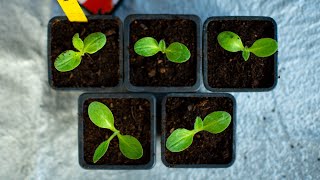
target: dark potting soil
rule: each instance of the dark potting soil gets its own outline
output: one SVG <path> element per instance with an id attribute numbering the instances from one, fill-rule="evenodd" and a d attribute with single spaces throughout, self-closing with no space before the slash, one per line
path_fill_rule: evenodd
<path id="1" fill-rule="evenodd" d="M 213 88 L 269 88 L 273 86 L 275 73 L 274 66 L 274 55 L 266 58 L 260 58 L 251 53 L 248 61 L 244 61 L 240 52 L 233 53 L 225 50 L 218 44 L 217 37 L 220 32 L 227 31 L 232 31 L 239 35 L 244 45 L 249 47 L 257 40 L 261 38 L 274 38 L 275 27 L 271 21 L 255 20 L 214 20 L 209 23 L 207 28 L 208 66 L 208 84 Z"/>
<path id="2" fill-rule="evenodd" d="M 143 148 L 143 155 L 140 159 L 134 160 L 129 159 L 124 156 L 121 152 L 119 148 L 119 142 L 117 137 L 114 137 L 111 141 L 108 149 L 106 153 L 96 164 L 101 165 L 101 164 L 120 165 L 143 165 L 149 163 L 150 159 L 151 139 L 151 132 L 150 125 L 151 127 L 150 111 L 151 105 L 149 101 L 145 99 L 115 99 L 110 98 L 106 99 L 89 99 L 84 102 L 83 109 L 84 114 L 83 115 L 84 122 L 83 123 L 84 158 L 87 164 L 94 164 L 92 160 L 95 150 L 99 145 L 99 144 L 108 139 L 113 133 L 112 131 L 108 129 L 100 128 L 93 124 L 88 115 L 88 107 L 91 102 L 96 101 L 103 103 L 108 106 L 114 115 L 114 119 L 115 127 L 119 130 L 121 134 L 125 135 L 129 135 L 133 136 L 139 140 Z"/>
<path id="3" fill-rule="evenodd" d="M 61 20 L 55 19 L 51 25 L 51 50 L 51 54 L 50 58 L 52 77 L 52 82 L 54 87 L 71 87 L 75 88 L 82 87 L 113 87 L 118 85 L 120 80 L 120 75 L 119 60 L 120 52 L 119 35 L 119 28 L 121 21 L 114 19 L 93 19 L 86 23 L 72 23 L 67 20 Z M 73 47 L 72 40 L 73 34 L 79 33 L 80 37 L 82 40 L 90 34 L 95 32 L 101 32 L 105 34 L 107 39 L 106 45 L 96 53 L 88 55 L 84 55 L 79 66 L 73 70 L 68 72 L 59 72 L 54 67 L 54 61 L 61 53 L 67 50 L 77 50 Z"/>
<path id="4" fill-rule="evenodd" d="M 174 166 L 176 164 L 227 164 L 231 162 L 233 157 L 233 118 L 233 102 L 230 98 L 222 97 L 169 97 L 166 102 L 166 112 L 165 129 L 163 133 L 165 133 L 165 141 L 173 131 L 179 128 L 184 128 L 190 130 L 194 128 L 194 123 L 197 116 L 199 116 L 203 119 L 210 113 L 214 111 L 227 111 L 232 117 L 231 123 L 227 129 L 221 133 L 217 134 L 213 134 L 204 131 L 197 133 L 194 137 L 192 145 L 184 151 L 176 153 L 171 152 L 165 148 L 165 154 L 164 152 L 165 159 L 168 163 Z"/>
<path id="5" fill-rule="evenodd" d="M 130 83 L 136 86 L 162 86 L 166 87 L 171 86 L 191 86 L 195 84 L 197 79 L 196 71 L 197 69 L 197 27 L 195 22 L 191 20 L 181 19 L 170 20 L 158 19 L 151 20 L 136 20 L 131 22 L 130 27 L 129 60 L 130 58 Z M 186 62 L 181 64 L 170 62 L 165 55 L 160 52 L 151 57 L 144 57 L 140 56 L 134 52 L 134 46 L 135 42 L 144 37 L 154 37 L 158 42 L 162 39 L 164 39 L 167 47 L 174 42 L 180 42 L 187 46 L 190 51 L 191 55 L 190 59 Z"/>

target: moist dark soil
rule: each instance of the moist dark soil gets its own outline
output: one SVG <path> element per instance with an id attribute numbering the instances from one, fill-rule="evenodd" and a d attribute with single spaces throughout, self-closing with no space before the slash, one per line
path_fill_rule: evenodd
<path id="1" fill-rule="evenodd" d="M 55 87 L 70 87 L 74 88 L 85 87 L 113 87 L 118 85 L 120 80 L 120 71 L 119 64 L 120 48 L 119 31 L 120 21 L 116 19 L 93 19 L 86 23 L 72 23 L 67 20 L 63 20 L 55 19 L 51 25 L 51 50 L 51 56 L 49 56 L 51 65 L 51 69 L 48 70 L 52 72 L 52 82 L 49 82 Z M 77 50 L 73 47 L 72 40 L 73 34 L 79 33 L 80 37 L 82 40 L 90 34 L 96 32 L 101 32 L 105 34 L 107 39 L 106 45 L 96 53 L 89 55 L 82 56 L 82 60 L 79 66 L 73 70 L 68 72 L 59 72 L 54 67 L 54 61 L 61 53 L 67 50 Z"/>
<path id="2" fill-rule="evenodd" d="M 227 164 L 231 162 L 233 157 L 233 124 L 232 121 L 227 129 L 221 133 L 217 134 L 212 134 L 204 131 L 197 133 L 194 137 L 192 145 L 184 151 L 176 153 L 171 152 L 165 148 L 164 156 L 166 161 L 173 166 L 179 164 Z M 197 116 L 199 116 L 203 119 L 210 113 L 214 111 L 225 111 L 231 114 L 233 121 L 233 102 L 230 98 L 222 97 L 169 97 L 166 102 L 166 116 L 164 130 L 165 139 L 167 139 L 172 132 L 178 128 L 193 129 L 194 123 Z"/>
<path id="3" fill-rule="evenodd" d="M 276 73 L 274 69 L 274 55 L 266 58 L 260 58 L 251 53 L 248 61 L 244 61 L 240 52 L 233 53 L 225 50 L 218 44 L 217 37 L 220 32 L 227 31 L 232 31 L 239 35 L 244 45 L 249 47 L 257 40 L 261 38 L 274 38 L 275 29 L 274 25 L 271 21 L 257 20 L 213 20 L 208 24 L 207 31 L 207 38 L 208 54 L 207 58 L 208 62 L 208 83 L 210 87 L 215 88 L 269 88 L 273 86 L 275 80 L 274 77 Z"/>
<path id="4" fill-rule="evenodd" d="M 151 105 L 149 101 L 145 99 L 111 99 L 89 99 L 84 102 L 83 109 L 84 114 L 83 115 L 84 122 L 83 123 L 84 158 L 87 164 L 98 165 L 106 164 L 115 165 L 142 165 L 146 164 L 150 162 L 151 140 L 151 126 L 150 111 Z M 115 127 L 119 130 L 121 134 L 125 135 L 129 135 L 133 136 L 139 140 L 142 145 L 143 149 L 143 157 L 137 160 L 132 160 L 125 157 L 120 151 L 119 146 L 118 138 L 114 137 L 111 141 L 108 149 L 106 153 L 98 162 L 94 164 L 92 160 L 95 150 L 99 145 L 99 144 L 108 139 L 113 133 L 110 129 L 100 128 L 93 124 L 88 115 L 88 108 L 89 104 L 94 101 L 98 101 L 108 106 L 114 115 L 114 119 Z"/>
<path id="5" fill-rule="evenodd" d="M 136 20 L 131 22 L 130 27 L 130 41 L 129 45 L 130 71 L 130 83 L 136 86 L 162 86 L 166 87 L 173 86 L 191 86 L 195 84 L 197 79 L 196 71 L 197 69 L 197 27 L 195 22 L 191 20 L 183 19 L 168 20 L 160 19 L 154 19 L 152 20 Z M 186 62 L 180 64 L 171 62 L 167 60 L 165 55 L 160 52 L 151 57 L 144 57 L 140 56 L 134 52 L 134 43 L 144 37 L 154 37 L 158 42 L 162 39 L 164 39 L 167 47 L 174 42 L 180 42 L 187 46 L 190 51 L 191 55 L 190 59 Z"/>

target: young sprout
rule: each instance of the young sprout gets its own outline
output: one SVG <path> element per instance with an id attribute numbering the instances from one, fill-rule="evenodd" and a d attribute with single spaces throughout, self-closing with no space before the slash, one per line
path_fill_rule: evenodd
<path id="1" fill-rule="evenodd" d="M 169 151 L 174 152 L 180 152 L 186 149 L 192 144 L 194 135 L 199 132 L 201 131 L 205 131 L 209 132 L 213 134 L 217 134 L 223 132 L 229 125 L 231 121 L 231 116 L 228 112 L 222 111 L 216 111 L 209 114 L 205 117 L 203 121 L 200 117 L 197 117 L 194 124 L 194 129 L 192 130 L 188 130 L 183 128 L 179 128 L 172 132 L 172 133 L 168 138 L 166 142 L 166 147 Z"/>
<path id="2" fill-rule="evenodd" d="M 72 50 L 68 50 L 60 54 L 56 59 L 54 63 L 54 67 L 59 71 L 61 72 L 65 72 L 70 71 L 74 69 L 80 64 L 82 57 L 85 54 L 92 54 L 96 52 L 102 48 L 106 43 L 106 37 L 103 33 L 99 32 L 98 32 L 88 35 L 83 41 L 79 38 L 79 34 L 77 33 L 73 36 L 72 41 L 74 48 L 78 50 L 78 52 Z"/>
<path id="3" fill-rule="evenodd" d="M 107 106 L 102 103 L 96 101 L 91 103 L 90 104 L 88 108 L 88 112 L 90 120 L 97 126 L 101 128 L 105 128 L 110 130 L 114 132 L 110 137 L 99 145 L 94 152 L 93 161 L 95 163 L 106 153 L 111 140 L 116 136 L 118 137 L 119 143 L 119 147 L 122 154 L 126 157 L 130 159 L 138 159 L 142 157 L 143 153 L 143 149 L 141 144 L 135 137 L 128 135 L 122 135 L 119 130 L 116 129 L 114 125 L 114 117 L 111 111 Z"/>
<path id="4" fill-rule="evenodd" d="M 164 54 L 165 54 L 169 61 L 176 63 L 181 63 L 185 62 L 189 59 L 191 55 L 190 52 L 187 47 L 183 44 L 178 42 L 175 42 L 171 43 L 167 48 L 164 40 L 160 40 L 158 44 L 157 40 L 151 37 L 144 37 L 137 41 L 134 46 L 134 50 L 137 54 L 145 57 L 149 57 L 154 55 L 158 53 L 160 51 Z"/>
<path id="5" fill-rule="evenodd" d="M 255 41 L 251 47 L 243 46 L 241 39 L 238 35 L 233 32 L 229 31 L 224 31 L 219 34 L 217 38 L 219 43 L 222 48 L 226 50 L 231 52 L 235 52 L 242 51 L 242 56 L 245 61 L 249 60 L 250 52 L 254 54 L 259 57 L 267 57 L 272 55 L 277 51 L 278 47 L 278 42 L 271 38 L 262 38 Z"/>

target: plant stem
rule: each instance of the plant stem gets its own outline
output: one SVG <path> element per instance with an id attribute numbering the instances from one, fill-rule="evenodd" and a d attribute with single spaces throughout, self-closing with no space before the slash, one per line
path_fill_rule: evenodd
<path id="1" fill-rule="evenodd" d="M 114 132 L 108 139 L 109 143 L 118 133 L 119 135 L 119 132 L 121 131 L 118 130 L 114 131 Z"/>
<path id="2" fill-rule="evenodd" d="M 194 130 L 196 129 L 194 129 L 191 131 L 195 134 L 194 135 L 199 132 L 204 130 L 202 129 Z"/>

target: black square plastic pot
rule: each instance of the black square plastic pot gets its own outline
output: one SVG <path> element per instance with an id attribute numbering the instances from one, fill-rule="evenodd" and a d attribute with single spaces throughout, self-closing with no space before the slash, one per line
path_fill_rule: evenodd
<path id="1" fill-rule="evenodd" d="M 231 166 L 235 162 L 236 150 L 236 102 L 233 96 L 229 94 L 185 93 L 173 93 L 175 94 L 170 94 L 165 97 L 162 102 L 162 122 L 161 151 L 161 159 L 165 166 L 175 168 L 223 168 Z M 175 130 L 179 128 L 183 128 L 191 130 L 194 128 L 194 123 L 197 116 L 202 118 L 214 111 L 226 111 L 231 115 L 232 119 L 230 124 L 226 130 L 215 135 L 205 131 L 198 132 L 194 137 L 191 146 L 180 152 L 170 152 L 165 146 L 167 138 Z"/>
<path id="2" fill-rule="evenodd" d="M 71 22 L 65 17 L 55 17 L 50 20 L 48 24 L 48 80 L 51 87 L 58 90 L 78 90 L 93 91 L 118 92 L 122 89 L 123 81 L 123 28 L 121 20 L 119 18 L 111 16 L 88 16 L 88 23 L 83 23 Z M 78 51 L 73 47 L 72 40 L 73 35 L 79 32 L 79 35 L 82 40 L 90 34 L 95 32 L 101 32 L 105 34 L 107 41 L 104 47 L 95 53 L 90 55 L 86 54 L 82 58 L 80 65 L 71 71 L 65 72 L 60 72 L 55 69 L 54 62 L 58 55 L 67 50 L 71 50 Z"/>
<path id="3" fill-rule="evenodd" d="M 251 92 L 270 91 L 276 87 L 278 76 L 277 62 L 278 64 L 278 52 L 269 57 L 263 58 L 258 57 L 251 53 L 248 61 L 244 61 L 240 52 L 233 53 L 225 50 L 218 44 L 217 38 L 218 34 L 224 31 L 231 31 L 239 35 L 244 45 L 249 47 L 257 40 L 261 38 L 272 38 L 277 40 L 277 23 L 270 17 L 241 16 L 239 17 L 212 17 L 206 20 L 204 24 L 203 34 L 204 34 L 203 38 L 204 78 L 204 84 L 207 89 L 214 92 Z"/>
<path id="4" fill-rule="evenodd" d="M 155 115 L 156 109 L 154 96 L 146 94 L 93 94 L 88 93 L 80 95 L 78 103 L 78 111 L 79 115 L 78 130 L 79 156 L 79 162 L 80 166 L 86 169 L 150 169 L 153 167 L 155 160 L 155 136 L 156 132 L 155 125 Z M 113 113 L 115 126 L 123 135 L 129 135 L 133 136 L 139 140 L 143 148 L 143 155 L 140 159 L 132 160 L 125 157 L 121 152 L 119 148 L 119 143 L 117 137 L 111 140 L 107 152 L 100 160 L 95 163 L 92 160 L 95 150 L 99 145 L 102 142 L 112 135 L 112 131 L 108 129 L 100 128 L 92 123 L 88 115 L 88 106 L 92 101 L 97 101 L 107 105 L 112 112 Z"/>
<path id="5" fill-rule="evenodd" d="M 194 15 L 166 15 L 130 15 L 125 19 L 124 28 L 124 84 L 129 91 L 136 92 L 159 92 L 163 93 L 170 92 L 196 92 L 200 87 L 201 65 L 201 51 L 200 25 L 201 21 L 199 17 Z M 158 42 L 162 39 L 164 39 L 167 47 L 174 42 L 179 42 L 185 44 L 191 52 L 191 57 L 187 62 L 181 63 L 174 63 L 167 60 L 166 56 L 160 52 L 153 56 L 149 57 L 144 57 L 140 56 L 134 52 L 134 46 L 135 42 L 144 37 L 154 37 Z"/>

